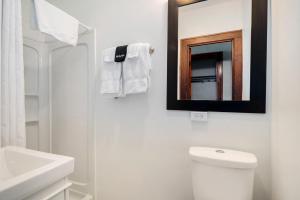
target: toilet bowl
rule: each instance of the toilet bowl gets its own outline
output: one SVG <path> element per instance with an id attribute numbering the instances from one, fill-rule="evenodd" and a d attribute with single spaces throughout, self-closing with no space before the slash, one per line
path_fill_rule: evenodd
<path id="1" fill-rule="evenodd" d="M 255 168 L 257 167 L 257 159 L 255 155 L 248 153 L 224 149 L 201 147 L 191 147 L 189 151 L 192 161 L 192 166 L 193 170 L 192 174 L 193 180 L 193 188 L 195 200 L 252 200 Z"/>

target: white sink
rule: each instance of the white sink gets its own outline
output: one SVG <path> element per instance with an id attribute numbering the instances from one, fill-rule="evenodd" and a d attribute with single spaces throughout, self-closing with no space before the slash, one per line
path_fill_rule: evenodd
<path id="1" fill-rule="evenodd" d="M 74 171 L 74 159 L 70 157 L 62 156 L 46 153 L 15 147 L 6 147 L 1 149 L 0 150 L 0 200 L 20 200 L 24 199 L 64 178 L 70 174 Z"/>

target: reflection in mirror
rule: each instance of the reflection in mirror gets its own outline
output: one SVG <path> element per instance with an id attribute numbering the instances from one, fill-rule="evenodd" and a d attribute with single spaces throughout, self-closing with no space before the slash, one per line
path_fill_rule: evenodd
<path id="1" fill-rule="evenodd" d="M 191 48 L 191 71 L 192 69 L 191 78 L 191 93 L 188 98 L 191 98 L 191 100 L 220 100 L 226 99 L 231 100 L 232 95 L 231 86 L 231 68 L 230 68 L 232 60 L 231 59 L 231 42 L 223 42 L 225 43 L 213 44 L 209 45 L 197 46 Z M 183 93 L 182 98 L 185 98 Z"/>
<path id="2" fill-rule="evenodd" d="M 184 100 L 228 101 L 250 101 L 250 63 L 251 41 L 251 24 L 252 0 L 208 0 L 179 7 L 178 32 L 179 39 L 178 42 L 178 55 L 179 59 L 178 74 L 178 100 Z"/>

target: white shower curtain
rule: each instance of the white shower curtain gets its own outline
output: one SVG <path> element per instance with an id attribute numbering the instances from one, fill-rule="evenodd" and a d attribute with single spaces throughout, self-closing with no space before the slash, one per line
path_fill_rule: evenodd
<path id="1" fill-rule="evenodd" d="M 0 81 L 1 85 L 0 90 L 0 109 L 1 107 L 0 118 L 1 129 L 0 136 L 0 147 L 11 145 L 25 147 L 26 143 L 25 122 L 25 105 L 24 101 L 25 97 L 24 86 L 24 75 L 23 52 L 22 24 L 21 7 L 21 0 L 0 0 L 0 41 L 1 50 L 0 57 L 1 66 L 0 71 Z"/>

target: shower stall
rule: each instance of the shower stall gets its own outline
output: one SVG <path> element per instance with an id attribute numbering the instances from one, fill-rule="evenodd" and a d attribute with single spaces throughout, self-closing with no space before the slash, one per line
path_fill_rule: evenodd
<path id="1" fill-rule="evenodd" d="M 58 41 L 51 37 L 31 28 L 31 21 L 33 10 L 32 1 L 22 0 L 23 14 L 24 52 L 25 78 L 26 129 L 27 143 L 27 147 L 31 149 L 63 155 L 71 156 L 75 158 L 75 171 L 69 178 L 73 184 L 70 190 L 70 200 L 90 200 L 95 199 L 95 154 L 94 121 L 94 88 L 96 69 L 95 52 L 95 30 L 87 27 L 80 27 L 78 45 L 74 47 Z"/>

